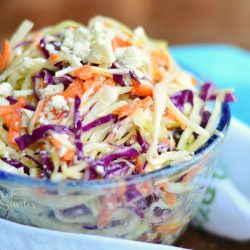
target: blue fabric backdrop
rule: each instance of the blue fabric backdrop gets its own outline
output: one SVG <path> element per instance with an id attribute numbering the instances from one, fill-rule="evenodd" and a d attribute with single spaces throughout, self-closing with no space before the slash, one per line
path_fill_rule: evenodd
<path id="1" fill-rule="evenodd" d="M 231 87 L 235 88 L 236 96 L 238 100 L 236 104 L 231 104 L 232 115 L 250 125 L 250 52 L 234 46 L 226 45 L 214 45 L 208 44 L 206 45 L 193 45 L 177 46 L 171 47 L 171 52 L 180 65 L 191 71 L 204 81 L 211 81 L 220 87 L 225 88 Z"/>

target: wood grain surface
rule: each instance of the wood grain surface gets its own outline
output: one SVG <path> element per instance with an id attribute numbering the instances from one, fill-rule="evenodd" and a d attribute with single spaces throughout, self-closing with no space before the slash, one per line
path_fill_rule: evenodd
<path id="1" fill-rule="evenodd" d="M 107 15 L 118 19 L 131 27 L 140 25 L 144 26 L 149 35 L 156 38 L 160 38 L 168 40 L 170 44 L 191 43 L 206 43 L 210 42 L 229 43 L 235 44 L 250 49 L 250 34 L 249 30 L 250 22 L 250 0 L 151 0 L 41 0 L 0 0 L 0 39 L 10 35 L 15 29 L 18 24 L 25 18 L 33 20 L 36 24 L 35 28 L 39 28 L 45 25 L 50 25 L 65 19 L 74 19 L 78 21 L 86 23 L 88 19 L 97 14 Z"/>
<path id="2" fill-rule="evenodd" d="M 175 245 L 180 247 L 197 250 L 250 250 L 250 242 L 237 242 L 220 238 L 205 232 L 199 231 L 195 229 L 189 228 L 181 237 L 177 242 Z"/>

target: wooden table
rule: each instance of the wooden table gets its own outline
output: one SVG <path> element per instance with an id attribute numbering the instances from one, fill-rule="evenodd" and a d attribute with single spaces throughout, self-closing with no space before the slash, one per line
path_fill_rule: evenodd
<path id="1" fill-rule="evenodd" d="M 177 242 L 175 245 L 181 247 L 197 250 L 250 250 L 250 242 L 243 242 L 241 243 L 228 240 L 214 236 L 205 232 L 199 231 L 195 229 L 189 228 Z"/>

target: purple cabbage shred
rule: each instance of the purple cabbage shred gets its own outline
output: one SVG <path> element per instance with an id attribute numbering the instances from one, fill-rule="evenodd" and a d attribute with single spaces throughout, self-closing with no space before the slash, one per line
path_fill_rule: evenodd
<path id="1" fill-rule="evenodd" d="M 81 100 L 79 96 L 77 95 L 75 96 L 74 111 L 74 126 L 75 142 L 77 154 L 77 158 L 78 160 L 82 160 L 83 158 L 83 145 L 81 141 L 82 125 L 82 121 L 81 116 L 79 111 L 80 103 L 81 105 Z"/>
<path id="2" fill-rule="evenodd" d="M 37 128 L 34 130 L 33 131 L 31 135 L 29 134 L 25 134 L 16 138 L 15 139 L 15 140 L 18 145 L 20 150 L 22 150 L 28 147 L 34 143 L 42 139 L 46 134 L 50 130 L 56 133 L 63 134 L 61 133 L 69 134 L 71 131 L 69 127 L 60 125 L 44 125 Z"/>
<path id="3" fill-rule="evenodd" d="M 115 115 L 109 114 L 105 116 L 97 119 L 82 127 L 82 131 L 85 132 L 86 132 L 98 126 L 116 119 L 117 117 Z"/>
<path id="4" fill-rule="evenodd" d="M 171 96 L 171 99 L 174 105 L 181 111 L 183 111 L 184 105 L 186 103 L 191 103 L 189 104 L 193 105 L 193 92 L 190 90 L 185 90 L 178 92 Z"/>

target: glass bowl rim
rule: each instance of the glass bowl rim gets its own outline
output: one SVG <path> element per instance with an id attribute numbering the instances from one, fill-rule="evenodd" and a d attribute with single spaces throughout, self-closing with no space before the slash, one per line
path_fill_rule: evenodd
<path id="1" fill-rule="evenodd" d="M 185 170 L 196 163 L 205 154 L 211 150 L 219 144 L 225 135 L 229 126 L 231 117 L 230 110 L 228 103 L 222 103 L 222 109 L 219 121 L 216 129 L 219 133 L 214 133 L 207 142 L 194 152 L 194 156 L 190 160 L 173 164 L 168 165 L 162 168 L 148 173 L 118 178 L 94 180 L 89 181 L 77 180 L 67 180 L 55 182 L 48 179 L 40 179 L 28 176 L 23 175 L 19 175 L 0 170 L 0 184 L 2 180 L 3 181 L 10 182 L 16 184 L 33 187 L 43 187 L 46 189 L 51 189 L 55 190 L 63 187 L 67 189 L 74 190 L 83 190 L 102 189 L 106 188 L 109 189 L 114 188 L 120 186 L 121 183 L 125 183 L 127 185 L 131 185 L 136 183 L 140 183 L 144 181 L 165 176 L 165 177 L 173 175 L 181 171 Z"/>

